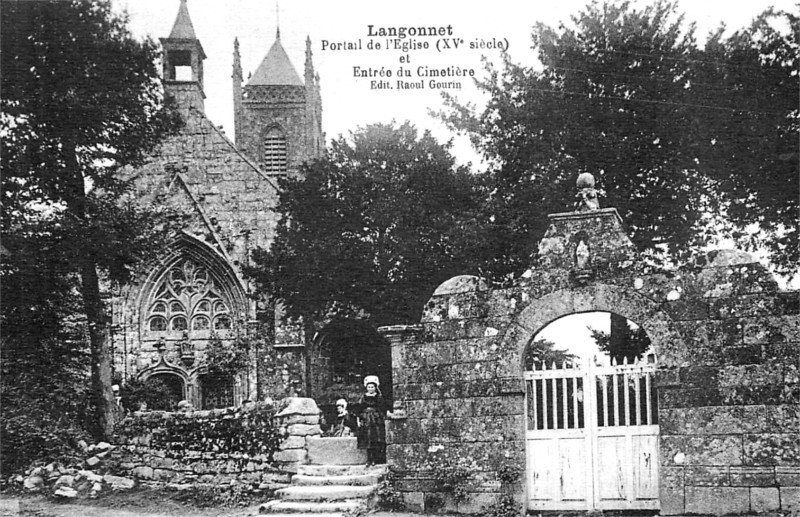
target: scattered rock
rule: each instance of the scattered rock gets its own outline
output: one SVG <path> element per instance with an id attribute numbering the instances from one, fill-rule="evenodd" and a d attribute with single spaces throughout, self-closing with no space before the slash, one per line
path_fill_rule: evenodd
<path id="1" fill-rule="evenodd" d="M 62 486 L 55 490 L 54 495 L 56 496 L 68 498 L 76 498 L 78 495 L 78 491 L 73 488 L 66 486 Z"/>
<path id="2" fill-rule="evenodd" d="M 133 479 L 125 477 L 112 475 L 106 475 L 103 477 L 103 481 L 110 486 L 112 490 L 123 490 L 132 489 L 135 483 Z"/>
<path id="3" fill-rule="evenodd" d="M 92 483 L 98 483 L 103 481 L 103 477 L 91 471 L 86 470 L 78 471 L 77 476 L 80 479 L 85 479 Z"/>
<path id="4" fill-rule="evenodd" d="M 100 457 L 94 456 L 86 460 L 86 464 L 91 468 L 92 468 L 98 465 L 101 461 Z"/>
<path id="5" fill-rule="evenodd" d="M 36 475 L 32 475 L 24 480 L 23 487 L 27 490 L 35 492 L 41 490 L 44 486 L 44 479 L 40 476 Z"/>
<path id="6" fill-rule="evenodd" d="M 75 477 L 70 475 L 61 475 L 56 481 L 54 485 L 57 489 L 62 486 L 69 487 L 73 487 L 75 481 Z"/>
<path id="7" fill-rule="evenodd" d="M 81 448 L 81 450 L 85 451 L 88 449 L 88 445 L 86 441 L 82 440 L 79 440 L 77 445 Z"/>
<path id="8" fill-rule="evenodd" d="M 113 447 L 110 443 L 106 442 L 99 442 L 95 447 L 96 450 L 104 451 L 113 449 Z"/>

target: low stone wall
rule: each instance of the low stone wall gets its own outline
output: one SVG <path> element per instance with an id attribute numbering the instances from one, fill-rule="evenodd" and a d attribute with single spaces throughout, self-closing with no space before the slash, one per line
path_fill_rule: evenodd
<path id="1" fill-rule="evenodd" d="M 154 412 L 136 412 L 121 422 L 117 427 L 112 469 L 116 472 L 143 481 L 170 484 L 211 484 L 218 486 L 245 484 L 256 490 L 271 490 L 289 484 L 291 474 L 276 461 L 283 439 L 272 422 L 277 410 L 272 404 L 256 403 L 247 408 L 230 408 L 186 413 Z"/>

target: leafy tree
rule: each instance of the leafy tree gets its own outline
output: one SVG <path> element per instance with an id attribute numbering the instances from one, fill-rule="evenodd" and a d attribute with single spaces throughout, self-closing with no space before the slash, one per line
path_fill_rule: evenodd
<path id="1" fill-rule="evenodd" d="M 80 317 L 80 299 L 75 293 L 76 277 L 64 273 L 66 262 L 56 240 L 33 232 L 3 235 L 2 279 L 3 299 L 0 308 L 0 325 L 2 332 L 0 343 L 0 404 L 3 414 L 0 424 L 0 474 L 5 477 L 29 465 L 34 460 L 53 461 L 69 455 L 79 440 L 86 437 L 83 427 L 89 414 L 87 373 L 89 366 L 88 348 L 85 344 L 85 318 Z"/>
<path id="2" fill-rule="evenodd" d="M 120 173 L 120 166 L 138 166 L 166 131 L 176 126 L 176 119 L 164 106 L 155 63 L 158 47 L 151 41 L 135 40 L 126 27 L 126 18 L 113 13 L 107 0 L 77 0 L 68 2 L 26 2 L 4 3 L 2 11 L 2 50 L 0 84 L 2 91 L 2 165 L 3 237 L 33 230 L 55 243 L 62 261 L 60 273 L 76 280 L 91 354 L 91 383 L 96 415 L 96 436 L 106 438 L 112 432 L 111 349 L 108 339 L 109 319 L 104 304 L 102 284 L 127 282 L 132 266 L 148 255 L 155 233 L 146 230 L 160 227 L 161 215 L 134 199 Z M 30 286 L 45 292 L 54 289 L 54 283 Z M 8 247 L 12 255 L 24 252 L 22 247 Z"/>
<path id="3" fill-rule="evenodd" d="M 591 334 L 599 349 L 621 365 L 626 358 L 629 363 L 640 357 L 650 348 L 651 342 L 644 329 L 632 323 L 623 316 L 610 313 L 610 332 L 589 328 Z"/>
<path id="4" fill-rule="evenodd" d="M 525 356 L 524 360 L 526 369 L 531 369 L 536 365 L 543 363 L 549 367 L 554 363 L 560 366 L 565 363 L 569 363 L 576 359 L 577 356 L 565 350 L 557 349 L 555 343 L 549 340 L 542 338 L 538 338 L 529 344 L 525 352 Z"/>
<path id="5" fill-rule="evenodd" d="M 798 136 L 800 132 L 800 84 L 798 77 L 800 18 L 797 14 L 767 9 L 747 27 L 724 39 L 721 28 L 708 39 L 697 80 L 719 89 L 706 88 L 698 103 L 719 105 L 722 109 L 711 112 L 704 118 L 705 144 L 699 148 L 701 162 L 710 164 L 706 170 L 718 189 L 725 194 L 723 209 L 725 216 L 736 229 L 742 243 L 750 249 L 765 248 L 780 272 L 796 274 L 796 266 L 800 259 L 800 239 L 797 222 L 800 199 L 800 184 L 798 180 Z M 710 59 L 714 66 L 706 66 Z"/>
<path id="6" fill-rule="evenodd" d="M 572 18 L 572 27 L 562 24 L 556 29 L 537 23 L 532 38 L 542 66 L 521 66 L 506 58 L 500 70 L 487 63 L 488 78 L 477 85 L 490 99 L 482 113 L 445 95 L 446 109 L 438 115 L 456 130 L 466 132 L 494 166 L 490 171 L 491 196 L 488 207 L 497 227 L 495 271 L 501 274 L 523 267 L 547 226 L 546 213 L 568 210 L 572 204 L 575 177 L 582 172 L 592 172 L 607 195 L 602 204 L 618 208 L 638 246 L 646 251 L 671 253 L 707 243 L 721 227 L 731 229 L 757 223 L 773 252 L 774 263 L 790 268 L 798 248 L 792 218 L 797 216 L 797 110 L 796 45 L 770 28 L 765 20 L 723 42 L 719 33 L 706 50 L 698 49 L 692 24 L 686 24 L 673 3 L 661 0 L 639 11 L 624 1 L 594 1 Z M 796 17 L 785 15 L 796 28 Z"/>
<path id="7" fill-rule="evenodd" d="M 284 180 L 278 210 L 282 215 L 271 250 L 258 250 L 253 256 L 256 267 L 250 271 L 262 293 L 271 293 L 285 301 L 289 316 L 304 316 L 306 321 L 324 321 L 337 317 L 369 317 L 374 325 L 419 321 L 421 309 L 437 285 L 450 277 L 476 270 L 475 251 L 479 246 L 478 198 L 473 178 L 464 170 L 456 167 L 447 145 L 440 145 L 427 131 L 420 136 L 412 125 L 407 122 L 403 124 L 373 124 L 334 141 L 328 156 L 305 167 L 300 178 Z"/>

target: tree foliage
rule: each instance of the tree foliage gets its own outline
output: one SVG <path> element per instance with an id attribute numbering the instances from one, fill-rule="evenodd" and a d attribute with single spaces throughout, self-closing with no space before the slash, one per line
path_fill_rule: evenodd
<path id="1" fill-rule="evenodd" d="M 457 168 L 447 146 L 441 145 L 427 132 L 419 136 L 415 128 L 407 122 L 402 124 L 373 124 L 334 141 L 327 157 L 305 167 L 300 178 L 284 181 L 278 208 L 281 215 L 275 240 L 270 250 L 260 250 L 254 254 L 255 267 L 251 272 L 261 290 L 285 300 L 290 316 L 302 315 L 316 321 L 329 320 L 334 317 L 369 317 L 375 325 L 419 320 L 422 307 L 437 285 L 450 277 L 476 270 L 475 250 L 480 246 L 479 202 L 473 178 L 464 170 Z"/>
<path id="2" fill-rule="evenodd" d="M 84 426 L 90 415 L 88 383 L 89 356 L 87 347 L 85 318 L 80 317 L 80 299 L 75 290 L 77 279 L 72 275 L 64 274 L 67 262 L 56 241 L 48 236 L 31 233 L 3 235 L 4 250 L 14 250 L 3 255 L 1 274 L 4 298 L 0 307 L 0 326 L 2 333 L 0 344 L 0 406 L 4 415 L 0 422 L 0 474 L 5 477 L 27 466 L 34 460 L 51 461 L 67 456 L 81 438 L 85 438 Z"/>
<path id="3" fill-rule="evenodd" d="M 554 363 L 560 366 L 566 363 L 570 363 L 575 360 L 577 356 L 563 349 L 556 348 L 556 343 L 552 341 L 542 338 L 537 338 L 529 344 L 525 351 L 524 362 L 525 368 L 528 370 L 534 369 L 535 365 L 545 364 L 549 367 Z"/>
<path id="4" fill-rule="evenodd" d="M 76 281 L 73 287 L 80 296 L 79 312 L 86 323 L 86 338 L 92 358 L 92 392 L 97 413 L 96 436 L 107 437 L 111 431 L 112 410 L 110 345 L 107 340 L 108 318 L 103 299 L 102 282 L 127 282 L 132 266 L 147 256 L 159 232 L 146 230 L 163 228 L 163 214 L 139 202 L 128 191 L 129 184 L 119 172 L 122 166 L 139 166 L 164 134 L 177 125 L 177 119 L 164 107 L 155 61 L 158 55 L 154 42 L 135 40 L 127 29 L 126 18 L 112 12 L 109 2 L 101 0 L 76 0 L 68 2 L 15 2 L 2 5 L 2 53 L 0 83 L 3 93 L 1 126 L 3 237 L 10 255 L 25 253 L 31 241 L 7 238 L 12 235 L 33 235 L 47 240 L 60 258 L 56 273 Z M 58 282 L 20 286 L 19 303 L 25 304 L 26 296 L 57 300 L 63 292 Z M 30 338 L 41 344 L 54 336 L 38 328 Z M 11 347 L 20 347 L 19 334 L 6 335 Z M 4 302 L 4 317 L 14 318 L 13 307 L 7 313 Z"/>
<path id="5" fill-rule="evenodd" d="M 619 364 L 626 360 L 630 363 L 643 356 L 646 351 L 651 348 L 651 341 L 644 329 L 622 316 L 610 312 L 610 331 L 607 332 L 589 327 L 592 337 L 600 351 L 606 354 Z"/>
<path id="6" fill-rule="evenodd" d="M 542 66 L 525 66 L 512 63 L 507 56 L 499 69 L 487 63 L 488 78 L 477 85 L 490 98 L 486 108 L 480 112 L 446 95 L 446 109 L 438 115 L 455 130 L 466 132 L 494 166 L 490 172 L 492 191 L 489 208 L 497 227 L 495 271 L 521 267 L 547 227 L 546 213 L 570 210 L 576 175 L 591 171 L 607 194 L 602 205 L 618 208 L 639 248 L 678 255 L 678 251 L 707 244 L 720 230 L 742 230 L 755 223 L 761 232 L 749 245 L 766 244 L 772 252 L 772 261 L 782 269 L 792 268 L 798 255 L 796 224 L 798 192 L 797 171 L 797 102 L 796 43 L 773 28 L 769 12 L 749 27 L 724 40 L 718 32 L 703 50 L 696 44 L 693 24 L 686 24 L 673 2 L 659 1 L 639 11 L 625 1 L 594 1 L 565 24 L 555 29 L 542 24 L 534 25 L 532 40 Z M 797 17 L 782 12 L 778 17 L 789 21 L 796 34 Z"/>

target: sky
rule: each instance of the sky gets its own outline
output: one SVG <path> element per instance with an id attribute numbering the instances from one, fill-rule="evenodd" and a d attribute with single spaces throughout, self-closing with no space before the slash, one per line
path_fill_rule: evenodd
<path id="1" fill-rule="evenodd" d="M 281 41 L 299 75 L 303 76 L 306 37 L 311 37 L 314 67 L 320 76 L 323 110 L 322 122 L 327 141 L 371 123 L 410 120 L 421 131 L 428 128 L 441 143 L 455 137 L 453 152 L 459 164 L 473 163 L 473 169 L 480 168 L 481 158 L 471 147 L 466 137 L 456 137 L 440 121 L 429 115 L 429 110 L 442 110 L 441 92 L 453 93 L 460 101 L 483 105 L 485 101 L 468 75 L 433 80 L 450 84 L 445 88 L 430 85 L 430 78 L 423 79 L 424 89 L 397 89 L 398 69 L 410 70 L 416 83 L 418 68 L 439 69 L 451 67 L 474 72 L 476 78 L 484 78 L 482 56 L 493 62 L 499 62 L 500 51 L 496 46 L 506 46 L 513 62 L 528 64 L 536 62 L 530 39 L 532 26 L 538 21 L 554 27 L 586 6 L 586 0 L 468 1 L 407 0 L 403 2 L 377 2 L 369 0 L 303 0 L 283 1 L 278 8 L 276 0 L 187 0 L 196 34 L 205 49 L 204 74 L 207 116 L 233 139 L 232 90 L 232 58 L 234 37 L 239 39 L 245 80 L 258 66 L 275 40 L 276 30 L 280 26 Z M 687 21 L 696 21 L 700 38 L 724 22 L 731 31 L 748 24 L 751 19 L 770 5 L 792 10 L 792 2 L 787 0 L 679 0 L 679 9 L 685 12 Z M 118 10 L 127 9 L 133 34 L 155 38 L 168 36 L 179 8 L 179 0 L 113 0 Z M 444 35 L 435 37 L 409 36 L 402 40 L 411 49 L 386 48 L 387 38 L 376 35 L 392 27 L 436 27 Z M 378 89 L 382 77 L 355 77 L 354 66 L 361 71 L 391 71 L 392 78 L 383 78 L 393 89 Z M 348 43 L 362 48 L 354 50 L 341 49 Z M 367 48 L 370 41 L 382 48 Z M 634 5 L 644 6 L 647 2 L 633 1 Z"/>

